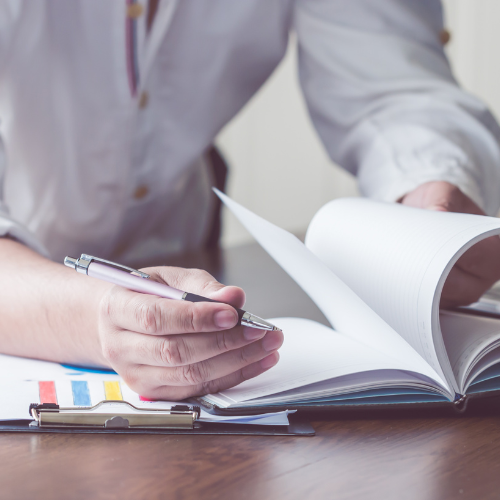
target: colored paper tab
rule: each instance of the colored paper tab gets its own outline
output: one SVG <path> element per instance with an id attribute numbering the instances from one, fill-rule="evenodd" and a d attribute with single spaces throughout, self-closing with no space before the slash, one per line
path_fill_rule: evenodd
<path id="1" fill-rule="evenodd" d="M 73 404 L 77 406 L 91 406 L 91 401 L 89 389 L 87 381 L 73 381 L 71 382 L 73 397 Z"/>
<path id="2" fill-rule="evenodd" d="M 122 394 L 121 392 L 120 383 L 117 381 L 106 381 L 104 382 L 105 394 L 106 400 L 123 400 Z"/>
<path id="3" fill-rule="evenodd" d="M 55 383 L 52 381 L 39 381 L 39 385 L 40 403 L 44 404 L 45 403 L 52 403 L 57 404 L 57 399 L 55 387 Z"/>

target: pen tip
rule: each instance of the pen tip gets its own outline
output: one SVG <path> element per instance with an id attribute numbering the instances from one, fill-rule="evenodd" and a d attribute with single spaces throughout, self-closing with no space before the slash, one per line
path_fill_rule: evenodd
<path id="1" fill-rule="evenodd" d="M 279 328 L 275 326 L 274 326 L 273 331 L 281 331 L 283 330 Z"/>

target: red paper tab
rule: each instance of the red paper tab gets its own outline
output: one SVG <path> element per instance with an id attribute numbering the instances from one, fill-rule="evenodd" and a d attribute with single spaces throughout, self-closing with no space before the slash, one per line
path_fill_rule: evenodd
<path id="1" fill-rule="evenodd" d="M 57 404 L 57 399 L 55 387 L 55 383 L 52 381 L 40 381 L 39 383 L 40 403 L 52 403 Z"/>

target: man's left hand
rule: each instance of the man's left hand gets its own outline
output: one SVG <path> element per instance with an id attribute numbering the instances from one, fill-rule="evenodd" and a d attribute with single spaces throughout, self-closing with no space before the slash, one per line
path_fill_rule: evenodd
<path id="1" fill-rule="evenodd" d="M 441 308 L 449 308 L 470 304 L 477 301 L 496 281 L 500 280 L 500 237 L 494 236 L 481 241 L 468 250 L 457 262 L 451 271 L 444 286 L 441 298 Z M 440 211 L 485 215 L 481 209 L 457 187 L 447 182 L 441 181 L 436 181 L 423 184 L 402 198 L 401 203 L 408 206 Z"/>

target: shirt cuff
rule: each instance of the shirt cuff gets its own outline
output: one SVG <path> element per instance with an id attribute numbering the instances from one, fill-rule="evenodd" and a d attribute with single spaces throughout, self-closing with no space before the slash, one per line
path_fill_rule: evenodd
<path id="1" fill-rule="evenodd" d="M 391 180 L 383 183 L 379 182 L 374 182 L 365 183 L 360 181 L 360 190 L 362 194 L 368 197 L 382 201 L 394 202 L 399 200 L 403 197 L 423 184 L 436 181 L 444 181 L 457 186 L 460 190 L 480 207 L 486 214 L 488 211 L 483 199 L 480 188 L 473 178 L 465 174 L 463 170 L 458 169 L 432 169 L 428 171 L 420 170 L 409 175 L 397 175 L 391 176 Z M 379 181 L 383 178 L 379 170 Z M 496 211 L 494 211 L 488 215 L 496 215 Z"/>
<path id="2" fill-rule="evenodd" d="M 393 202 L 398 200 L 424 183 L 435 181 L 446 181 L 456 186 L 488 215 L 496 215 L 498 210 L 498 197 L 486 196 L 491 190 L 483 185 L 491 182 L 493 189 L 496 185 L 498 176 L 488 169 L 479 169 L 473 164 L 466 154 L 455 146 L 442 141 L 434 144 L 430 147 L 422 147 L 407 151 L 390 147 L 382 147 L 380 143 L 373 145 L 364 157 L 358 171 L 358 179 L 360 191 L 365 196 L 383 201 Z"/>

